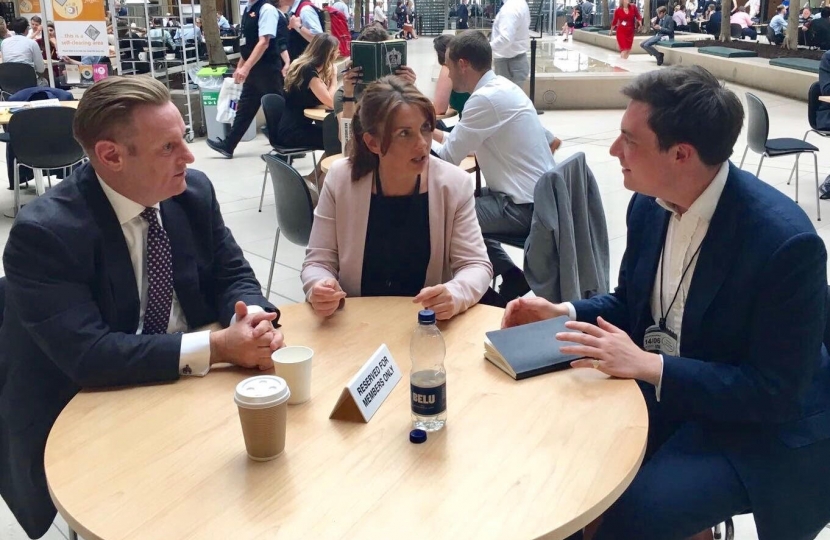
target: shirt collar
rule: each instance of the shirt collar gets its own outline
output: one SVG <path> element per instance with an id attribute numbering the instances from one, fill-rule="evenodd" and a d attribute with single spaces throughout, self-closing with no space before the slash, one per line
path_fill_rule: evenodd
<path id="1" fill-rule="evenodd" d="M 145 210 L 144 206 L 128 198 L 117 192 L 106 183 L 100 176 L 96 174 L 99 183 L 103 191 L 110 203 L 119 221 L 119 225 L 123 225 L 139 216 Z M 158 203 L 152 206 L 157 209 L 161 206 Z"/>
<path id="2" fill-rule="evenodd" d="M 713 180 L 700 196 L 695 200 L 684 215 L 694 215 L 708 223 L 712 218 L 725 185 L 729 171 L 729 161 L 723 163 Z M 679 216 L 675 205 L 661 199 L 657 198 L 656 201 L 660 206 L 678 216 Z"/>
<path id="3" fill-rule="evenodd" d="M 481 78 L 476 85 L 473 91 L 475 92 L 492 80 L 497 76 L 492 69 L 486 72 Z"/>

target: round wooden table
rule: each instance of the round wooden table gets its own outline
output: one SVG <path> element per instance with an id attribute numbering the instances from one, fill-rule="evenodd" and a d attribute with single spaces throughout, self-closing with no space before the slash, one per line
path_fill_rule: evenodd
<path id="1" fill-rule="evenodd" d="M 329 156 L 323 159 L 320 163 L 321 171 L 327 173 L 334 161 L 344 158 L 344 154 L 334 154 L 336 155 Z M 472 156 L 468 156 L 462 160 L 462 161 L 458 166 L 469 173 L 475 172 L 476 168 L 475 158 Z"/>
<path id="2" fill-rule="evenodd" d="M 271 462 L 255 462 L 247 458 L 233 394 L 237 382 L 256 373 L 235 368 L 215 369 L 204 378 L 183 378 L 175 383 L 77 394 L 61 414 L 50 433 L 45 455 L 46 474 L 53 501 L 70 526 L 87 540 L 319 538 L 484 539 L 565 538 L 597 517 L 625 490 L 638 470 L 646 446 L 647 412 L 640 390 L 632 380 L 613 380 L 594 370 L 568 370 L 515 381 L 483 358 L 483 333 L 498 328 L 503 310 L 480 305 L 440 326 L 447 344 L 448 425 L 419 446 L 409 442 L 409 343 L 419 307 L 408 298 L 348 298 L 344 308 L 326 321 L 315 316 L 307 303 L 285 306 L 281 318 L 287 343 L 313 347 L 312 400 L 289 409 L 286 453 Z M 329 415 L 345 385 L 382 342 L 386 343 L 405 376 L 368 424 L 329 420 Z"/>
<path id="3" fill-rule="evenodd" d="M 318 108 L 308 108 L 304 109 L 304 115 L 308 118 L 313 120 L 322 122 L 325 118 L 331 111 L 326 111 L 325 108 L 320 107 Z"/>

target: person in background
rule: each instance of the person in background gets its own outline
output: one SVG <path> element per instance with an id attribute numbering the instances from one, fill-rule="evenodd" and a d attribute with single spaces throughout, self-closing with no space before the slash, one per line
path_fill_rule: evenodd
<path id="1" fill-rule="evenodd" d="M 493 29 L 490 35 L 490 46 L 493 52 L 493 71 L 521 87 L 530 75 L 530 64 L 527 58 L 527 53 L 530 48 L 530 10 L 527 6 L 527 0 L 507 0 L 497 14 L 493 22 Z"/>
<path id="2" fill-rule="evenodd" d="M 291 61 L 294 62 L 305 50 L 316 35 L 324 32 L 320 19 L 313 3 L 307 0 L 295 0 L 289 14 L 289 35 L 288 50 Z"/>
<path id="3" fill-rule="evenodd" d="M 0 18 L 0 46 L 2 43 L 2 41 L 11 36 L 11 34 L 8 29 L 6 25 L 6 21 L 1 16 Z"/>
<path id="4" fill-rule="evenodd" d="M 637 30 L 642 24 L 643 20 L 636 6 L 628 0 L 621 0 L 620 6 L 615 10 L 611 26 L 611 30 L 616 33 L 616 37 L 620 52 L 621 58 L 626 59 L 628 58 L 633 45 L 634 35 Z"/>
<path id="5" fill-rule="evenodd" d="M 714 7 L 714 11 L 709 18 L 706 25 L 706 33 L 716 37 L 719 36 L 721 28 L 723 13 L 721 4 L 716 4 Z"/>
<path id="6" fill-rule="evenodd" d="M 783 5 L 779 5 L 776 9 L 776 15 L 770 20 L 768 33 L 771 33 L 771 42 L 777 45 L 781 45 L 784 40 L 784 32 L 787 26 L 787 22 L 785 14 L 787 7 Z"/>
<path id="7" fill-rule="evenodd" d="M 291 64 L 284 85 L 286 107 L 279 124 L 276 140 L 282 145 L 288 147 L 309 147 L 323 150 L 323 136 L 321 124 L 315 123 L 304 115 L 304 110 L 322 105 L 329 110 L 333 108 L 334 95 L 337 89 L 337 80 L 334 65 L 339 53 L 339 41 L 330 34 L 319 34 L 313 38 L 305 52 Z M 308 178 L 314 178 L 313 172 Z"/>
<path id="8" fill-rule="evenodd" d="M 232 158 L 236 147 L 255 118 L 263 96 L 271 93 L 282 94 L 283 82 L 283 61 L 277 39 L 279 21 L 283 18 L 277 9 L 267 0 L 253 0 L 246 8 L 243 14 L 241 31 L 246 43 L 240 46 L 241 57 L 233 74 L 235 83 L 243 85 L 232 127 L 225 139 L 207 140 L 207 146 L 227 158 Z"/>
<path id="9" fill-rule="evenodd" d="M 585 0 L 580 4 L 580 8 L 582 13 L 583 25 L 586 26 L 592 26 L 594 17 L 594 3 L 590 0 Z"/>
<path id="10" fill-rule="evenodd" d="M 757 39 L 757 31 L 752 26 L 752 20 L 749 14 L 749 6 L 744 6 L 742 7 L 738 7 L 734 13 L 730 16 L 730 24 L 738 24 L 742 27 L 741 37 L 753 40 Z"/>
<path id="11" fill-rule="evenodd" d="M 46 25 L 51 59 L 55 61 L 59 60 L 57 52 L 57 43 L 54 23 L 50 21 Z M 45 43 L 42 37 L 37 37 L 35 40 L 41 52 L 41 56 L 45 60 L 47 56 Z M 42 30 L 40 35 L 42 36 Z M 59 66 L 53 66 L 56 68 Z"/>
<path id="12" fill-rule="evenodd" d="M 3 40 L 0 49 L 4 63 L 23 63 L 32 66 L 39 79 L 38 86 L 49 86 L 45 74 L 46 68 L 40 48 L 35 40 L 26 37 L 29 26 L 29 22 L 24 17 L 17 17 L 10 23 L 10 29 L 16 34 Z"/>
<path id="13" fill-rule="evenodd" d="M 830 49 L 830 7 L 825 6 L 821 8 L 819 18 L 813 20 L 810 25 L 809 31 L 810 43 L 822 50 L 826 50 Z"/>
<path id="14" fill-rule="evenodd" d="M 396 6 L 394 17 L 398 28 L 402 30 L 401 34 L 403 38 L 407 37 L 403 33 L 403 26 L 406 22 L 406 8 L 403 0 L 398 0 Z"/>
<path id="15" fill-rule="evenodd" d="M 405 36 L 408 39 L 419 39 L 415 28 L 416 20 L 416 16 L 414 2 L 413 0 L 408 0 L 405 4 L 405 22 L 403 27 Z"/>
<path id="16" fill-rule="evenodd" d="M 348 5 L 342 0 L 338 0 L 330 6 L 341 12 L 345 17 L 347 21 L 351 19 L 351 13 Z"/>
<path id="17" fill-rule="evenodd" d="M 446 64 L 454 91 L 471 93 L 463 109 L 463 116 L 450 133 L 437 130 L 432 133 L 438 147 L 435 151 L 440 158 L 457 165 L 470 154 L 475 154 L 488 186 L 475 201 L 477 217 L 484 234 L 501 234 L 526 237 L 529 233 L 533 209 L 534 190 L 538 180 L 555 166 L 548 137 L 532 103 L 523 90 L 503 77 L 496 75 L 492 68 L 492 52 L 486 37 L 480 32 L 464 32 L 452 38 L 446 56 Z M 512 261 L 497 241 L 486 239 L 485 243 L 495 274 L 503 278 L 499 293 L 506 302 L 523 295 L 530 290 L 523 273 Z"/>
<path id="18" fill-rule="evenodd" d="M 163 27 L 162 20 L 161 18 L 154 18 L 152 22 L 152 26 L 148 33 L 150 40 L 163 42 L 167 50 L 171 51 L 175 48 L 175 44 L 169 31 Z"/>
<path id="19" fill-rule="evenodd" d="M 65 405 L 82 389 L 174 382 L 181 377 L 208 376 L 213 364 L 229 362 L 256 372 L 272 368 L 271 353 L 285 344 L 278 326 L 279 311 L 263 296 L 261 286 L 224 221 L 210 178 L 187 166 L 195 160 L 184 140 L 185 125 L 164 84 L 150 77 L 110 77 L 86 89 L 74 117 L 73 133 L 89 159 L 66 180 L 24 206 L 13 223 L 3 255 L 6 313 L 0 332 L 0 419 L 0 494 L 30 538 L 41 538 L 51 526 L 57 510 L 50 498 L 44 468 L 44 452 L 49 431 Z M 198 330 L 217 322 L 222 330 Z"/>
<path id="20" fill-rule="evenodd" d="M 301 276 L 306 297 L 316 314 L 325 317 L 334 314 L 348 296 L 407 296 L 426 309 L 434 310 L 439 320 L 447 320 L 477 303 L 488 289 L 492 271 L 476 217 L 473 189 L 467 173 L 430 155 L 431 133 L 435 126 L 435 113 L 431 102 L 412 85 L 395 76 L 387 76 L 369 85 L 363 95 L 353 122 L 354 138 L 349 158 L 337 161 L 331 167 L 317 208 Z"/>
<path id="21" fill-rule="evenodd" d="M 830 96 L 830 50 L 823 53 L 820 63 L 819 70 L 819 78 L 820 92 L 822 96 Z M 817 128 L 824 131 L 830 131 L 830 103 L 819 101 L 817 109 L 816 118 Z M 830 10 L 830 8 L 822 8 L 826 9 Z"/>
<path id="22" fill-rule="evenodd" d="M 758 17 L 761 8 L 760 4 L 760 0 L 747 0 L 745 6 L 750 7 L 748 12 L 751 18 L 754 20 Z"/>
<path id="23" fill-rule="evenodd" d="M 697 11 L 698 3 L 696 0 L 686 0 L 685 9 L 687 17 L 687 21 L 692 21 L 695 17 Z"/>
<path id="24" fill-rule="evenodd" d="M 674 39 L 674 21 L 667 11 L 666 6 L 660 6 L 657 10 L 657 16 L 652 22 L 652 28 L 656 34 L 644 41 L 640 46 L 650 55 L 656 58 L 658 67 L 662 65 L 664 58 L 664 53 L 659 52 L 655 47 L 655 44 L 664 39 Z"/>
<path id="25" fill-rule="evenodd" d="M 361 78 L 362 74 L 359 68 L 352 68 L 350 62 L 343 78 L 343 84 L 336 92 L 334 98 L 334 112 L 338 114 L 342 113 L 342 118 L 353 118 L 355 105 L 362 95 L 362 91 L 365 86 Z M 380 43 L 391 39 L 387 31 L 379 24 L 372 24 L 365 26 L 356 40 Z M 414 70 L 407 66 L 400 66 L 395 74 L 411 84 L 416 84 L 416 75 Z"/>
<path id="26" fill-rule="evenodd" d="M 708 23 L 715 12 L 715 4 L 713 3 L 708 5 L 708 6 L 705 10 L 703 16 L 703 20 Z"/>
<path id="27" fill-rule="evenodd" d="M 42 37 L 42 20 L 40 16 L 35 15 L 31 17 L 30 22 L 30 27 L 28 31 L 25 35 L 31 39 L 38 39 Z"/>
<path id="28" fill-rule="evenodd" d="M 689 31 L 689 26 L 688 26 L 685 12 L 679 5 L 675 5 L 674 10 L 672 17 L 675 24 L 675 31 Z"/>
<path id="29" fill-rule="evenodd" d="M 375 0 L 375 5 L 373 18 L 373 22 L 381 25 L 384 29 L 388 29 L 388 22 L 386 14 L 383 8 L 383 0 Z"/>
<path id="30" fill-rule="evenodd" d="M 799 25 L 807 25 L 812 19 L 812 13 L 809 7 L 805 6 L 801 12 L 799 18 Z"/>
<path id="31" fill-rule="evenodd" d="M 553 304 L 541 298 L 523 298 L 507 306 L 502 327 L 511 327 L 559 316 L 569 317 L 568 331 L 556 335 L 564 353 L 580 357 L 572 367 L 593 369 L 609 377 L 636 380 L 648 411 L 648 437 L 643 462 L 629 486 L 604 513 L 593 540 L 652 540 L 706 538 L 700 533 L 730 516 L 752 512 L 759 539 L 807 540 L 815 538 L 830 520 L 830 359 L 827 349 L 827 252 L 809 217 L 789 196 L 728 161 L 745 122 L 740 99 L 709 72 L 697 65 L 646 72 L 622 90 L 631 99 L 621 121 L 621 132 L 609 150 L 623 169 L 624 187 L 634 192 L 627 213 L 627 242 L 616 291 L 571 303 Z"/>
<path id="32" fill-rule="evenodd" d="M 445 114 L 449 108 L 457 111 L 460 119 L 463 117 L 463 108 L 470 96 L 469 92 L 456 92 L 453 88 L 453 84 L 449 74 L 449 70 L 446 64 L 446 52 L 453 37 L 452 35 L 442 34 L 434 39 L 433 46 L 436 53 L 438 62 L 441 67 L 436 84 L 435 94 L 433 99 L 433 103 L 437 114 Z"/>
<path id="33" fill-rule="evenodd" d="M 221 13 L 217 12 L 217 21 L 220 31 L 227 31 L 231 30 L 231 26 L 227 18 Z"/>
<path id="34" fill-rule="evenodd" d="M 457 20 L 456 29 L 467 29 L 470 27 L 468 26 L 469 12 L 467 6 L 467 0 L 460 0 L 460 3 L 457 9 Z"/>

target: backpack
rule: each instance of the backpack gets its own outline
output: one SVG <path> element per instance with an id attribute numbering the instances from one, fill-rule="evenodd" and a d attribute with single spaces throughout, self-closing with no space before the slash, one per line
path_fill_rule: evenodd
<path id="1" fill-rule="evenodd" d="M 322 29 L 339 40 L 339 52 L 342 57 L 350 57 L 351 33 L 349 29 L 348 21 L 343 13 L 331 6 L 321 9 L 308 0 L 303 0 L 296 10 L 296 14 L 299 14 L 305 6 L 311 6 L 317 13 Z"/>

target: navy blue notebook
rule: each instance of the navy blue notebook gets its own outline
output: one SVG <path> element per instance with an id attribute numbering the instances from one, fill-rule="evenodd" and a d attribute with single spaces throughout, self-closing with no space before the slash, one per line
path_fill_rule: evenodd
<path id="1" fill-rule="evenodd" d="M 571 320 L 566 316 L 556 318 L 486 333 L 485 346 L 485 358 L 515 379 L 519 380 L 570 367 L 570 362 L 581 357 L 573 355 L 566 355 L 561 352 L 561 346 L 567 346 L 568 342 L 560 342 L 555 337 L 558 332 L 576 332 L 565 327 L 565 323 Z"/>

